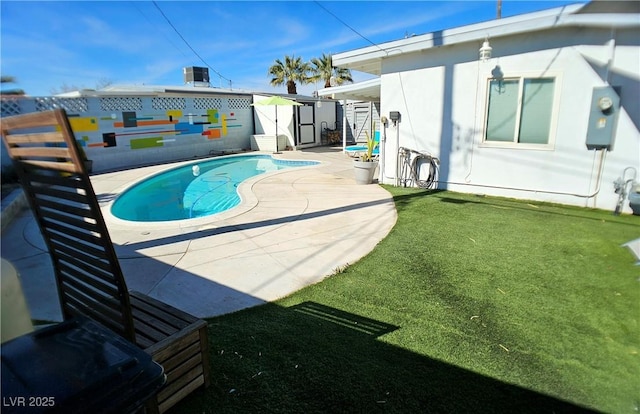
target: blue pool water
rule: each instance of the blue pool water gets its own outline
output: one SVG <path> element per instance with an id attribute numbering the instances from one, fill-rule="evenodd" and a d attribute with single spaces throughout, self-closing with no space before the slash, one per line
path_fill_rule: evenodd
<path id="1" fill-rule="evenodd" d="M 352 146 L 348 146 L 344 149 L 348 152 L 351 152 L 362 153 L 366 152 L 368 148 L 364 145 L 354 145 Z M 373 155 L 379 155 L 379 148 L 378 146 L 373 149 L 372 154 Z"/>
<path id="2" fill-rule="evenodd" d="M 296 161 L 275 159 L 268 155 L 249 155 L 223 158 L 194 163 L 160 173 L 139 183 L 127 190 L 116 199 L 111 209 L 112 214 L 120 219 L 139 222 L 180 220 L 207 216 L 225 211 L 239 204 L 240 200 L 237 188 L 240 183 L 247 179 L 260 174 L 284 169 L 319 164 L 313 161 Z"/>

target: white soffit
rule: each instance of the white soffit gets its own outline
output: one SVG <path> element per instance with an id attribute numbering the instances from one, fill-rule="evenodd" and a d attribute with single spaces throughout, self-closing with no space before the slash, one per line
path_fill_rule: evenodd
<path id="1" fill-rule="evenodd" d="M 345 100 L 370 101 L 380 101 L 380 77 L 368 80 L 351 84 L 350 84 L 333 87 L 325 88 L 318 91 L 318 95 L 335 99 Z"/>
<path id="2" fill-rule="evenodd" d="M 408 53 L 416 52 L 438 47 L 474 41 L 481 41 L 487 37 L 499 37 L 566 26 L 617 27 L 640 27 L 640 19 L 638 14 L 630 13 L 611 13 L 575 14 L 586 5 L 582 4 L 575 4 L 562 7 L 469 25 L 430 33 L 336 54 L 332 55 L 333 65 L 376 75 L 381 75 L 382 59 Z"/>

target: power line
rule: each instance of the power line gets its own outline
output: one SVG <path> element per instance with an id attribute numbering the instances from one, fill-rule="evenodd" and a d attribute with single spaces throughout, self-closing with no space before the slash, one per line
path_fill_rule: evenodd
<path id="1" fill-rule="evenodd" d="M 144 11 L 139 8 L 135 1 L 131 1 L 130 4 L 137 9 L 137 10 L 147 21 L 149 23 L 151 27 L 155 27 L 154 23 L 150 20 L 150 19 L 144 12 Z M 162 32 L 162 34 L 169 43 L 179 52 L 186 58 L 188 58 L 188 56 L 173 42 L 165 32 Z"/>
<path id="2" fill-rule="evenodd" d="M 386 51 L 381 48 L 375 43 L 360 33 L 329 10 L 317 1 L 313 1 L 315 3 L 329 14 L 332 16 L 356 34 L 380 50 L 386 53 Z"/>
<path id="3" fill-rule="evenodd" d="M 153 3 L 168 23 L 174 30 L 183 41 L 196 56 L 210 69 L 214 72 L 221 78 L 227 80 L 231 84 L 232 81 L 224 76 L 210 66 L 195 50 L 187 41 L 172 23 L 168 17 L 164 13 L 155 0 Z"/>

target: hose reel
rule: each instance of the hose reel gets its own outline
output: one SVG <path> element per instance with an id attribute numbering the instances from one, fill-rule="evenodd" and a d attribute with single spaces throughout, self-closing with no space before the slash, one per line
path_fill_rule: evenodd
<path id="1" fill-rule="evenodd" d="M 400 185 L 405 187 L 410 186 L 416 186 L 420 188 L 427 189 L 431 188 L 436 181 L 439 162 L 438 158 L 432 156 L 431 154 L 414 150 L 408 148 L 400 147 L 398 154 L 400 169 L 399 179 Z M 428 171 L 426 179 L 421 177 L 421 168 L 423 164 L 427 164 Z"/>

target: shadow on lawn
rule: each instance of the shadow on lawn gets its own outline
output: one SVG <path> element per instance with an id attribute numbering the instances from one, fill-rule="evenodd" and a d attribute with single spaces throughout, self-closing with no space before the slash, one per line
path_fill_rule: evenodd
<path id="1" fill-rule="evenodd" d="M 486 197 L 482 194 L 462 193 L 457 193 L 439 189 L 433 190 L 417 190 L 409 194 L 395 195 L 394 200 L 397 208 L 400 210 L 414 199 L 419 198 L 433 198 L 437 199 L 441 202 L 459 205 L 465 204 L 495 206 L 545 214 L 550 214 L 599 221 L 603 221 L 603 214 L 607 214 L 606 210 L 556 204 L 529 200 L 519 200 L 493 196 Z M 615 216 L 612 211 L 610 217 L 606 220 L 613 223 L 627 225 L 640 226 L 640 220 L 636 220 L 637 216 L 627 215 Z M 562 212 L 557 210 L 562 208 Z"/>
<path id="2" fill-rule="evenodd" d="M 252 412 L 319 413 L 356 413 L 379 412 L 416 413 L 420 412 L 453 413 L 489 412 L 494 413 L 553 413 L 594 412 L 555 398 L 477 374 L 455 366 L 384 343 L 383 336 L 402 328 L 312 302 L 305 302 L 287 308 L 270 304 L 210 320 L 210 341 L 213 379 L 211 388 L 199 391 L 174 409 L 173 413 L 215 412 L 220 413 Z"/>

